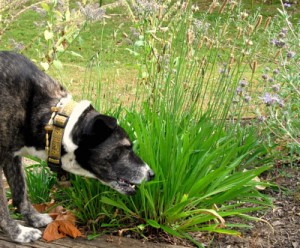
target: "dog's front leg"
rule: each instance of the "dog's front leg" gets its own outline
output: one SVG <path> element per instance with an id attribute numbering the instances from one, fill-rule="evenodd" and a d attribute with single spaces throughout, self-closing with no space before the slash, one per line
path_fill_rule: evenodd
<path id="1" fill-rule="evenodd" d="M 37 227 L 41 227 L 45 226 L 51 222 L 52 222 L 52 218 L 47 214 L 41 214 L 37 212 L 28 199 L 27 194 L 26 188 L 26 184 L 23 167 L 22 166 L 21 159 L 18 155 L 12 159 L 12 164 L 8 164 L 4 166 L 4 172 L 7 179 L 12 192 L 13 204 L 24 217 L 27 222 L 32 226 Z"/>
<path id="2" fill-rule="evenodd" d="M 18 224 L 18 222 L 10 218 L 9 213 L 5 191 L 3 185 L 3 179 L 2 181 L 3 174 L 1 166 L 0 168 L 0 226 L 3 231 L 9 235 L 11 239 L 17 242 L 25 243 L 26 242 L 30 242 L 36 240 L 40 238 L 42 234 L 38 229 L 31 228 L 22 226 L 23 225 Z"/>

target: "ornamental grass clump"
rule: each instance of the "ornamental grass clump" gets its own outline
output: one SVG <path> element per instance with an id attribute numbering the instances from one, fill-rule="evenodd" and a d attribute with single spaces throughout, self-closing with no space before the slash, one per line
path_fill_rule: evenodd
<path id="1" fill-rule="evenodd" d="M 238 227 L 245 227 L 245 224 L 232 224 L 224 218 L 230 216 L 258 220 L 248 213 L 268 207 L 271 203 L 269 199 L 256 190 L 257 185 L 269 185 L 252 180 L 270 167 L 266 147 L 259 141 L 256 125 L 244 125 L 240 121 L 245 114 L 254 112 L 252 98 L 258 96 L 259 88 L 256 84 L 260 56 L 266 52 L 262 35 L 271 24 L 268 18 L 268 27 L 264 23 L 262 16 L 257 14 L 242 15 L 241 6 L 226 1 L 220 6 L 211 6 L 206 14 L 199 15 L 196 7 L 187 2 L 127 1 L 127 7 L 133 23 L 132 35 L 128 36 L 132 41 L 127 49 L 137 61 L 138 77 L 136 96 L 126 108 L 121 106 L 116 112 L 121 124 L 130 135 L 136 151 L 153 169 L 156 174 L 155 180 L 139 187 L 137 195 L 129 198 L 115 193 L 107 194 L 98 193 L 101 204 L 101 212 L 113 217 L 116 228 L 124 230 L 138 230 L 143 236 L 161 232 L 188 239 L 201 246 L 191 233 L 199 231 L 215 232 L 239 235 Z M 98 101 L 97 107 L 105 112 L 113 113 L 107 104 Z M 101 96 L 101 91 L 95 90 L 91 95 Z M 107 211 L 108 205 L 113 212 Z M 102 89 L 96 86 L 92 89 Z"/>

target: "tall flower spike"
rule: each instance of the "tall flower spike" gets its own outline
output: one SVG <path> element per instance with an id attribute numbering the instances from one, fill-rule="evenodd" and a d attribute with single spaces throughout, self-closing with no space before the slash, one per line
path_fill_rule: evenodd
<path id="1" fill-rule="evenodd" d="M 269 26 L 270 22 L 272 18 L 273 17 L 268 17 L 265 22 L 264 29 L 265 31 Z"/>
<path id="2" fill-rule="evenodd" d="M 224 0 L 224 1 L 219 11 L 220 14 L 223 13 L 223 12 L 225 8 L 225 7 L 229 1 L 230 0 Z"/>
<path id="3" fill-rule="evenodd" d="M 254 29 L 258 29 L 262 22 L 262 18 L 263 19 L 262 15 L 258 15 L 258 19 Z"/>

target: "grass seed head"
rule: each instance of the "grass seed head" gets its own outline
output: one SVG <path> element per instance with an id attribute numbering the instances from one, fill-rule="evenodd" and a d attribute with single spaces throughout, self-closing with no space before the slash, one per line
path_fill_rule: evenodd
<path id="1" fill-rule="evenodd" d="M 187 34 L 187 40 L 188 44 L 192 44 L 195 38 L 195 37 L 194 33 L 192 29 L 188 29 Z"/>
<path id="2" fill-rule="evenodd" d="M 239 27 L 237 28 L 238 32 L 237 38 L 241 38 L 239 37 L 241 36 L 243 31 L 242 28 Z"/>
<path id="3" fill-rule="evenodd" d="M 231 1 L 229 2 L 230 6 L 230 10 L 232 11 L 237 4 L 237 2 L 235 1 Z"/>
<path id="4" fill-rule="evenodd" d="M 254 26 L 253 25 L 249 25 L 248 30 L 248 35 L 249 37 L 252 33 L 254 29 Z"/>
<path id="5" fill-rule="evenodd" d="M 220 14 L 223 13 L 226 6 L 229 1 L 230 0 L 224 0 L 224 1 L 219 11 Z"/>
<path id="6" fill-rule="evenodd" d="M 248 13 L 246 12 L 241 12 L 240 15 L 241 19 L 243 20 L 248 17 Z"/>
<path id="7" fill-rule="evenodd" d="M 219 2 L 215 0 L 213 0 L 212 4 L 209 6 L 208 13 L 212 14 L 211 13 L 215 10 L 215 8 L 219 6 Z"/>
<path id="8" fill-rule="evenodd" d="M 250 39 L 246 39 L 245 41 L 245 45 L 248 46 L 252 46 L 253 44 L 253 43 Z"/>
<path id="9" fill-rule="evenodd" d="M 229 65 L 232 65 L 234 61 L 234 54 L 232 53 L 230 54 Z"/>
<path id="10" fill-rule="evenodd" d="M 264 26 L 264 30 L 266 30 L 269 26 L 270 22 L 272 18 L 273 17 L 268 17 L 265 22 Z"/>
<path id="11" fill-rule="evenodd" d="M 258 20 L 257 21 L 254 29 L 258 29 L 260 26 L 262 22 L 263 17 L 261 16 L 263 15 L 258 15 Z"/>
<path id="12" fill-rule="evenodd" d="M 251 67 L 252 71 L 253 75 L 254 74 L 256 70 L 257 66 L 257 61 L 254 61 L 252 65 L 252 69 Z"/>

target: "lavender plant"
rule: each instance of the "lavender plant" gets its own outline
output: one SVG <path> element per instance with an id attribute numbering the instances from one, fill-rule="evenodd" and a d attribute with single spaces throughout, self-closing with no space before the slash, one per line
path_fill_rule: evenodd
<path id="1" fill-rule="evenodd" d="M 292 161 L 299 156 L 299 129 L 300 125 L 299 120 L 299 73 L 300 66 L 299 61 L 299 40 L 300 36 L 299 23 L 291 23 L 291 17 L 286 10 L 286 4 L 283 3 L 283 10 L 279 11 L 277 29 L 272 35 L 270 42 L 271 49 L 270 54 L 274 58 L 272 62 L 268 64 L 260 78 L 260 83 L 263 87 L 262 95 L 257 99 L 261 100 L 260 108 L 255 109 L 257 114 L 263 120 L 265 129 L 263 131 L 269 138 L 270 144 L 275 144 L 279 145 L 281 150 L 285 150 L 285 154 L 295 155 L 293 156 L 285 156 L 285 159 Z"/>

